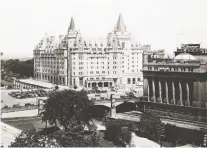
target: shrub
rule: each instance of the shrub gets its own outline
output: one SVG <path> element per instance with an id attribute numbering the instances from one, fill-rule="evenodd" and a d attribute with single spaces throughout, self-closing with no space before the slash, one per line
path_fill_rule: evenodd
<path id="1" fill-rule="evenodd" d="M 90 137 L 89 139 L 88 137 L 88 144 L 85 146 L 89 146 L 98 147 L 100 144 L 100 134 L 96 131 L 97 132 L 92 132 L 91 136 Z"/>
<path id="2" fill-rule="evenodd" d="M 175 125 L 168 124 L 166 125 L 165 126 L 166 135 L 165 139 L 166 141 L 170 141 L 175 145 L 177 141 L 181 144 L 187 144 L 185 143 L 192 144 L 199 146 L 203 143 L 204 132 L 199 131 L 195 130 L 182 128 L 174 126 Z"/>
<path id="3" fill-rule="evenodd" d="M 129 144 L 131 140 L 131 129 L 129 128 L 130 124 L 125 121 L 121 120 L 113 120 L 109 122 L 106 125 L 105 137 L 106 139 L 114 142 L 118 144 L 123 146 L 123 142 L 125 144 Z"/>
<path id="4" fill-rule="evenodd" d="M 118 122 L 110 121 L 108 124 L 107 122 L 105 134 L 105 138 L 110 141 L 117 141 L 119 138 L 121 134 L 121 126 Z"/>
<path id="5" fill-rule="evenodd" d="M 129 144 L 131 141 L 132 136 L 131 138 L 131 131 L 127 128 L 125 127 L 121 129 L 121 140 L 125 142 L 127 144 Z"/>
<path id="6" fill-rule="evenodd" d="M 12 85 L 8 85 L 7 89 L 12 89 Z"/>
<path id="7" fill-rule="evenodd" d="M 20 108 L 22 107 L 18 104 L 14 104 L 13 107 L 14 108 Z"/>
<path id="8" fill-rule="evenodd" d="M 5 84 L 1 83 L 1 87 L 4 87 L 4 85 Z"/>
<path id="9" fill-rule="evenodd" d="M 7 109 L 10 108 L 6 105 L 4 105 L 3 109 Z"/>
<path id="10" fill-rule="evenodd" d="M 58 90 L 59 88 L 59 86 L 57 84 L 55 87 L 55 90 Z"/>
<path id="11" fill-rule="evenodd" d="M 33 105 L 30 103 L 25 103 L 25 107 L 28 107 Z"/>
<path id="12" fill-rule="evenodd" d="M 43 131 L 37 132 L 35 129 L 27 131 L 24 131 L 12 142 L 11 147 L 98 147 L 100 138 L 99 137 L 99 133 L 95 132 L 92 132 L 86 135 L 83 135 L 82 132 L 84 131 L 72 132 L 72 128 L 70 131 L 62 131 L 55 127 L 51 127 L 53 128 L 44 129 Z"/>
<path id="13" fill-rule="evenodd" d="M 159 132 L 158 129 L 163 129 L 164 131 L 164 126 L 161 121 L 159 117 L 158 118 L 155 114 L 149 113 L 145 113 L 141 116 L 139 124 L 139 131 L 141 135 L 152 140 L 157 141 L 160 137 L 162 133 Z"/>

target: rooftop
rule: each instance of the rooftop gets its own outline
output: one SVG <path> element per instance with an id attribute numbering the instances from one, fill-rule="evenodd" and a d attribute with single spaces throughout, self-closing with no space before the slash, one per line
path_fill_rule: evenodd
<path id="1" fill-rule="evenodd" d="M 188 53 L 182 53 L 178 55 L 175 57 L 175 60 L 196 60 L 196 58 L 192 55 Z"/>
<path id="2" fill-rule="evenodd" d="M 24 83 L 31 84 L 37 86 L 39 86 L 47 88 L 54 88 L 55 86 L 55 84 L 50 83 L 36 80 L 32 79 L 19 79 L 19 81 Z M 59 89 L 69 89 L 69 87 L 67 86 L 58 85 Z"/>

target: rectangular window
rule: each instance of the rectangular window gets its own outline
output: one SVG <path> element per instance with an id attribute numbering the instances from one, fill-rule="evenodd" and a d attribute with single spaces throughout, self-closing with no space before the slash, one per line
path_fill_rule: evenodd
<path id="1" fill-rule="evenodd" d="M 122 42 L 122 48 L 125 48 L 125 42 Z"/>
<path id="2" fill-rule="evenodd" d="M 128 85 L 129 84 L 131 83 L 131 79 L 129 77 L 127 80 Z"/>
<path id="3" fill-rule="evenodd" d="M 133 78 L 133 84 L 135 84 L 135 78 Z"/>

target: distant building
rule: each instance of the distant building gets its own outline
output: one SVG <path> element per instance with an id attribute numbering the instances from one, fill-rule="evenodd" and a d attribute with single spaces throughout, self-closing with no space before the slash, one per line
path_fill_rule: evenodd
<path id="1" fill-rule="evenodd" d="M 179 55 L 181 53 L 188 53 L 192 55 L 197 59 L 203 60 L 207 61 L 207 48 L 201 48 L 200 44 L 181 44 L 181 48 L 177 48 L 177 51 L 175 51 L 175 56 Z"/>
<path id="2" fill-rule="evenodd" d="M 197 59 L 192 55 L 188 53 L 181 53 L 176 56 L 174 60 L 166 62 L 150 63 L 144 63 L 143 67 L 144 89 L 144 95 L 143 100 L 146 104 L 146 108 L 151 109 L 161 115 L 174 117 L 179 118 L 189 118 L 200 121 L 206 120 L 204 121 L 207 122 L 207 79 L 207 62 Z M 184 115 L 192 115 L 190 116 L 182 116 Z"/>
<path id="3" fill-rule="evenodd" d="M 155 61 L 160 62 L 158 61 L 163 61 L 165 58 L 165 50 L 163 49 L 161 50 L 154 51 L 156 50 L 152 51 L 154 50 L 147 50 L 149 51 L 145 50 L 143 53 L 143 63 L 147 63 Z"/>
<path id="4" fill-rule="evenodd" d="M 102 39 L 92 40 L 88 40 L 84 39 L 80 32 L 75 27 L 73 17 L 71 20 L 70 25 L 68 31 L 65 35 L 61 35 L 57 40 L 52 36 L 43 38 L 34 49 L 34 73 L 35 79 L 61 85 L 84 87 L 90 88 L 95 87 L 106 88 L 116 86 L 124 85 L 129 87 L 133 87 L 137 85 L 137 83 L 143 80 L 142 70 L 143 62 L 143 50 L 149 50 L 150 46 L 143 46 L 136 42 L 131 33 L 128 32 L 124 23 L 121 14 L 114 29 L 114 30 L 109 33 L 106 38 Z"/>

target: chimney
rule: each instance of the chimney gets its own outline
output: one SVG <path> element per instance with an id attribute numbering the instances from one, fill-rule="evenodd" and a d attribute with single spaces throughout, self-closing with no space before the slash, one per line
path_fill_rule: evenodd
<path id="1" fill-rule="evenodd" d="M 63 40 L 64 36 L 63 38 L 63 35 L 59 35 L 59 41 Z"/>
<path id="2" fill-rule="evenodd" d="M 55 36 L 51 36 L 50 40 L 51 42 L 55 41 Z"/>

